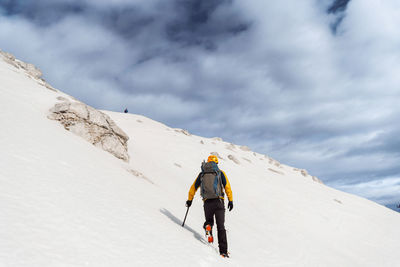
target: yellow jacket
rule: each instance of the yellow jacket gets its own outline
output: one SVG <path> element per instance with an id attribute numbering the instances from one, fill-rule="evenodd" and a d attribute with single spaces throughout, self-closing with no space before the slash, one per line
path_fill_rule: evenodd
<path id="1" fill-rule="evenodd" d="M 233 201 L 232 192 L 231 188 L 230 183 L 224 171 L 221 170 L 221 181 L 224 189 L 229 201 Z M 190 188 L 188 196 L 188 200 L 193 200 L 195 194 L 197 190 L 201 184 L 201 173 L 199 173 L 199 174 L 194 182 Z M 224 199 L 224 195 L 219 198 Z"/>

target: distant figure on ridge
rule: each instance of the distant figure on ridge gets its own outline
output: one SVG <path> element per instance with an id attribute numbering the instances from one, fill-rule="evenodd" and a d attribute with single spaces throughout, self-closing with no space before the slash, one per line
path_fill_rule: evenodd
<path id="1" fill-rule="evenodd" d="M 124 113 L 128 113 L 128 109 L 126 108 L 125 107 Z"/>
<path id="2" fill-rule="evenodd" d="M 200 172 L 195 181 L 189 190 L 188 199 L 185 206 L 190 207 L 195 194 L 198 188 L 201 187 L 201 195 L 204 202 L 205 222 L 203 226 L 205 230 L 206 236 L 209 243 L 213 242 L 212 228 L 214 224 L 214 215 L 216 220 L 218 235 L 219 252 L 222 257 L 229 257 L 227 249 L 228 249 L 226 233 L 224 223 L 225 219 L 224 190 L 227 195 L 229 201 L 227 206 L 230 212 L 233 208 L 233 200 L 231 188 L 229 181 L 224 171 L 220 170 L 218 167 L 218 158 L 214 155 L 210 155 L 208 158 L 207 163 L 203 161 Z"/>

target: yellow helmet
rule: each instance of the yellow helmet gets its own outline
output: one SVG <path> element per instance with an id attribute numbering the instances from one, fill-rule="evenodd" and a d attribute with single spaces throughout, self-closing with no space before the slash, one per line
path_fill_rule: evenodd
<path id="1" fill-rule="evenodd" d="M 218 157 L 214 155 L 210 155 L 208 158 L 207 162 L 211 162 L 212 161 L 218 164 Z"/>

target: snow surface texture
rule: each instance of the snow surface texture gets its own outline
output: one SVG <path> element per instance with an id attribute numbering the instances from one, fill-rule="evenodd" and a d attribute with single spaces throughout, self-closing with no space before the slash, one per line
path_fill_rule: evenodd
<path id="1" fill-rule="evenodd" d="M 58 122 L 47 118 L 50 109 L 62 99 L 74 102 L 73 98 L 55 90 L 49 90 L 43 82 L 23 68 L 18 68 L 0 58 L 0 120 L 2 127 L 0 134 L 0 266 L 48 267 L 61 266 L 238 266 L 371 267 L 400 266 L 400 214 L 368 200 L 326 187 L 304 171 L 287 166 L 247 148 L 228 143 L 219 138 L 203 138 L 179 129 L 175 129 L 141 116 L 105 111 L 130 138 L 128 144 L 130 163 L 118 159 L 68 131 Z M 219 258 L 216 244 L 206 244 L 202 228 L 204 217 L 199 192 L 195 197 L 184 228 L 180 226 L 186 210 L 185 203 L 189 188 L 200 170 L 200 163 L 211 153 L 220 155 L 220 168 L 227 173 L 233 191 L 234 209 L 226 214 L 226 226 L 231 259 Z"/>

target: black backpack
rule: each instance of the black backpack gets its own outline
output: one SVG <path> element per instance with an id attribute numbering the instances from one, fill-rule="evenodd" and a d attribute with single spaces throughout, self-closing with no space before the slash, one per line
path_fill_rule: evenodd
<path id="1" fill-rule="evenodd" d="M 222 188 L 221 172 L 218 167 L 218 165 L 214 162 L 203 162 L 201 166 L 201 170 L 202 170 L 200 175 L 201 183 L 201 191 L 200 193 L 203 199 L 215 199 L 221 197 L 225 196 L 224 195 Z"/>

